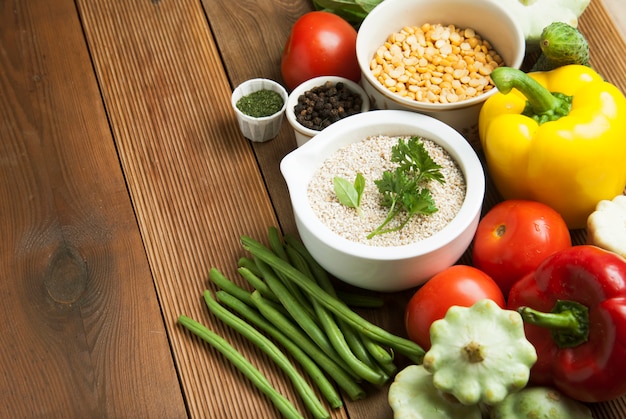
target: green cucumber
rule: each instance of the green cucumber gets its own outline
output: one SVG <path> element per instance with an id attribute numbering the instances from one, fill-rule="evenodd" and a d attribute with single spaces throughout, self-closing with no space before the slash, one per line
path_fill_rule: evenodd
<path id="1" fill-rule="evenodd" d="M 572 64 L 576 64 L 590 66 L 590 60 L 589 45 L 586 39 L 578 29 L 568 24 L 561 22 L 554 22 L 543 29 L 539 45 L 542 52 L 531 71 L 549 71 L 562 66 Z"/>

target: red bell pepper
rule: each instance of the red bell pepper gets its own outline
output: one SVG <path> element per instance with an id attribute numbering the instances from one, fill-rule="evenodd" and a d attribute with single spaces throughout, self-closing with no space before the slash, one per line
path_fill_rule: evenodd
<path id="1" fill-rule="evenodd" d="M 626 394 L 626 259 L 614 253 L 589 245 L 581 245 L 562 250 L 547 258 L 535 271 L 519 280 L 511 289 L 508 300 L 508 308 L 519 311 L 524 320 L 527 339 L 534 345 L 539 359 L 531 370 L 530 382 L 539 385 L 552 385 L 572 398 L 585 402 L 600 402 L 614 399 Z"/>

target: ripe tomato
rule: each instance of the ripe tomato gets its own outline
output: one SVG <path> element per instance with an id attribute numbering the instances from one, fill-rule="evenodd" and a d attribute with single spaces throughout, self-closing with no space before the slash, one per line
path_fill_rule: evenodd
<path id="1" fill-rule="evenodd" d="M 344 19 L 332 13 L 320 11 L 314 11 L 305 14 L 297 20 L 292 29 L 283 51 L 281 62 L 281 72 L 286 85 L 291 91 L 303 82 L 315 77 L 328 75 L 339 76 L 358 82 L 362 78 L 356 55 L 356 43 L 357 31 Z"/>
<path id="2" fill-rule="evenodd" d="M 498 285 L 485 273 L 473 267 L 464 265 L 453 265 L 453 266 L 437 274 L 430 279 L 415 292 L 408 304 L 405 311 L 405 327 L 409 338 L 426 350 L 430 349 L 430 327 L 433 322 L 444 317 L 448 309 L 454 305 L 469 307 L 479 300 L 490 299 L 494 301 L 501 307 L 505 308 L 505 299 Z"/>
<path id="3" fill-rule="evenodd" d="M 496 205 L 485 215 L 479 223 L 474 239 L 472 254 L 473 265 L 491 276 L 501 288 L 506 297 L 514 283 L 523 276 L 535 270 L 546 257 L 558 251 L 571 246 L 571 237 L 567 226 L 561 215 L 549 206 L 539 202 L 524 200 L 507 200 Z"/>

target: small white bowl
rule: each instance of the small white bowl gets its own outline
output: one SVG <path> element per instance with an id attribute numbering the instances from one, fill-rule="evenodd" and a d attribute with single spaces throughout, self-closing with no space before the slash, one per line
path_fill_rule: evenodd
<path id="1" fill-rule="evenodd" d="M 367 113 L 358 114 L 332 124 L 304 145 L 285 156 L 281 162 L 280 168 L 287 184 L 299 234 L 305 246 L 316 260 L 329 272 L 341 280 L 361 288 L 388 292 L 408 289 L 421 284 L 437 273 L 454 264 L 463 254 L 471 243 L 479 221 L 485 190 L 485 178 L 483 169 L 475 151 L 465 139 L 453 128 L 431 117 L 413 112 L 394 110 L 375 110 Z M 307 190 L 309 183 L 317 169 L 338 149 L 352 143 L 361 141 L 371 135 L 406 136 L 422 136 L 439 144 L 456 160 L 465 178 L 466 186 L 466 197 L 458 213 L 452 221 L 440 231 L 425 239 L 408 245 L 388 247 L 372 246 L 348 240 L 335 233 L 316 216 L 308 199 Z"/>
<path id="2" fill-rule="evenodd" d="M 294 109 L 298 102 L 299 97 L 308 91 L 316 87 L 321 86 L 330 81 L 335 84 L 340 82 L 345 84 L 352 92 L 357 93 L 361 96 L 363 101 L 361 109 L 361 112 L 367 112 L 370 108 L 370 104 L 369 97 L 360 85 L 349 79 L 337 76 L 320 76 L 306 81 L 295 88 L 289 95 L 287 100 L 286 113 L 287 119 L 294 130 L 297 146 L 300 147 L 320 132 L 303 126 L 296 119 Z"/>
<path id="3" fill-rule="evenodd" d="M 254 142 L 264 142 L 275 138 L 279 133 L 282 123 L 283 116 L 285 111 L 288 97 L 287 92 L 283 86 L 273 80 L 262 78 L 256 78 L 245 81 L 232 91 L 231 100 L 232 106 L 236 114 L 239 126 L 242 133 L 245 137 Z M 260 90 L 271 90 L 279 93 L 283 101 L 283 105 L 281 109 L 272 115 L 264 117 L 252 117 L 241 112 L 236 105 L 239 100 L 245 96 Z"/>
<path id="4" fill-rule="evenodd" d="M 383 45 L 390 35 L 399 31 L 406 26 L 420 26 L 425 23 L 446 25 L 453 24 L 458 28 L 472 28 L 484 39 L 490 42 L 503 59 L 506 66 L 517 68 L 522 64 L 525 53 L 525 40 L 523 31 L 516 18 L 496 0 L 385 0 L 378 5 L 367 15 L 359 29 L 357 39 L 357 57 L 362 73 L 361 83 L 369 96 L 373 108 L 382 109 L 397 109 L 418 112 L 434 117 L 452 126 L 474 144 L 478 143 L 478 115 L 484 101 L 497 90 L 494 88 L 476 97 L 455 103 L 445 104 L 426 103 L 402 97 L 390 91 L 375 78 L 370 69 L 370 63 L 379 47 Z"/>

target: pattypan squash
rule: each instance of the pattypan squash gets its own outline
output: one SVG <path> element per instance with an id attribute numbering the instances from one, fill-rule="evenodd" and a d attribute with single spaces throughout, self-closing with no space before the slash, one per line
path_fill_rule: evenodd
<path id="1" fill-rule="evenodd" d="M 626 195 L 619 195 L 611 200 L 601 200 L 597 205 L 594 212 L 589 215 L 587 222 L 587 242 L 618 254 L 626 259 Z"/>
<path id="2" fill-rule="evenodd" d="M 531 368 L 537 360 L 537 354 L 533 345 L 526 339 L 521 315 L 515 311 L 500 308 L 493 300 L 485 299 L 479 301 L 470 307 L 453 306 L 449 308 L 444 318 L 433 322 L 430 329 L 431 347 L 424 357 L 423 362 L 424 368 L 433 374 L 433 384 L 438 389 L 453 396 L 464 405 L 483 403 L 487 405 L 494 405 L 504 400 L 506 396 L 525 387 L 528 382 Z"/>
<path id="3" fill-rule="evenodd" d="M 394 413 L 394 418 L 399 419 L 453 419 L 457 418 L 472 419 L 479 419 L 483 416 L 479 405 L 466 406 L 442 394 L 433 384 L 433 376 L 420 365 L 409 365 L 397 374 L 389 389 L 388 396 L 388 402 Z"/>
<path id="4" fill-rule="evenodd" d="M 582 403 L 563 394 L 557 390 L 549 387 L 528 387 L 508 396 L 504 401 L 493 407 L 490 413 L 490 419 L 548 418 L 551 419 L 593 419 L 592 413 L 588 407 Z"/>
<path id="5" fill-rule="evenodd" d="M 591 0 L 500 0 L 500 4 L 506 8 L 517 18 L 525 37 L 528 51 L 537 50 L 539 47 L 539 42 L 544 28 L 555 22 L 561 22 L 566 23 L 574 27 L 578 27 L 578 20 L 589 4 Z"/>

